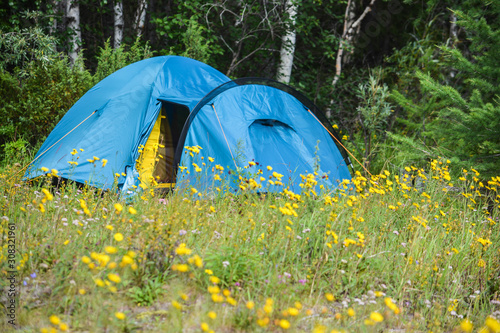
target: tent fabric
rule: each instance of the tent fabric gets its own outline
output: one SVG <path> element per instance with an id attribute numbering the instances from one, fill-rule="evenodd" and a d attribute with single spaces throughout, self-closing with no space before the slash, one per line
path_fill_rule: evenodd
<path id="1" fill-rule="evenodd" d="M 104 79 L 87 92 L 64 116 L 45 141 L 25 175 L 27 179 L 38 177 L 44 173 L 41 168 L 57 169 L 61 177 L 107 190 L 115 184 L 127 195 L 137 189 L 149 187 L 152 177 L 169 184 L 176 182 L 176 187 L 194 186 L 200 189 L 214 185 L 214 164 L 224 167 L 226 183 L 237 189 L 240 175 L 249 176 L 261 174 L 267 179 L 273 178 L 273 172 L 283 175 L 281 182 L 292 190 L 300 193 L 301 175 L 315 172 L 326 186 L 335 186 L 344 179 L 351 179 L 345 152 L 330 135 L 337 135 L 328 123 L 318 121 L 319 110 L 308 99 L 288 86 L 265 79 L 238 79 L 233 81 L 215 69 L 198 61 L 178 56 L 163 56 L 143 60 L 121 69 Z M 200 154 L 189 154 L 188 147 L 202 147 Z M 282 188 L 269 187 L 268 191 L 278 191 Z M 256 165 L 248 167 L 251 160 Z"/>
<path id="2" fill-rule="evenodd" d="M 145 144 L 161 109 L 160 99 L 167 99 L 186 106 L 191 110 L 207 93 L 230 79 L 210 66 L 188 58 L 176 56 L 160 56 L 137 62 L 119 70 L 101 81 L 88 91 L 65 115 L 50 134 L 42 146 L 25 174 L 25 178 L 34 178 L 45 173 L 39 168 L 44 167 L 57 169 L 62 177 L 108 190 L 113 185 L 116 173 L 127 175 L 118 177 L 119 186 L 137 186 L 137 172 L 134 167 L 139 154 L 138 147 Z M 108 160 L 106 166 L 102 168 L 102 159 Z M 68 161 L 78 162 L 77 166 L 69 164 Z M 71 155 L 74 148 L 79 153 Z M 96 110 L 87 121 L 83 121 Z M 95 161 L 94 156 L 101 160 Z"/>
<path id="3" fill-rule="evenodd" d="M 157 119 L 150 134 L 144 147 L 143 148 L 139 147 L 140 156 L 136 162 L 136 168 L 140 174 L 139 178 L 140 182 L 140 186 L 145 189 L 151 186 L 153 182 L 153 177 L 155 170 L 157 155 L 161 153 L 159 152 L 160 146 L 160 136 L 162 119 L 162 115 L 160 113 Z"/>
<path id="4" fill-rule="evenodd" d="M 256 162 L 265 173 L 268 165 L 274 168 L 264 178 L 275 172 L 283 175 L 282 182 L 293 191 L 300 192 L 301 175 L 315 172 L 319 175 L 329 175 L 325 178 L 324 185 L 335 186 L 337 181 L 351 178 L 347 164 L 327 130 L 322 125 L 296 98 L 286 92 L 269 86 L 254 84 L 234 85 L 218 94 L 201 106 L 195 117 L 191 119 L 184 146 L 199 146 L 203 148 L 198 159 L 206 161 L 209 157 L 215 157 L 214 162 L 228 169 L 243 168 L 250 161 Z M 213 183 L 211 177 L 200 177 L 193 163 L 199 166 L 189 154 L 183 153 L 180 164 L 186 168 L 178 178 L 178 184 L 187 184 L 203 188 Z M 257 166 L 253 172 L 258 172 Z M 251 168 L 244 171 L 251 172 Z"/>

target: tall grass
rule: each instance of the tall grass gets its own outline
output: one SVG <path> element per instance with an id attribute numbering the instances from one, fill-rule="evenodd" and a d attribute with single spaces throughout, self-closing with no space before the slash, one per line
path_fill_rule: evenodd
<path id="1" fill-rule="evenodd" d="M 448 161 L 432 161 L 426 171 L 408 166 L 402 174 L 383 173 L 368 179 L 357 173 L 351 182 L 343 181 L 335 191 L 319 190 L 315 174 L 303 177 L 303 193 L 293 193 L 285 189 L 275 194 L 255 194 L 248 178 L 242 177 L 240 190 L 237 194 L 201 195 L 189 188 L 164 195 L 145 193 L 126 204 L 114 193 L 99 193 L 89 188 L 78 188 L 71 184 L 55 189 L 50 188 L 48 178 L 32 185 L 22 182 L 19 176 L 11 177 L 19 167 L 5 167 L 0 179 L 3 239 L 0 261 L 3 288 L 2 303 L 7 304 L 8 240 L 9 223 L 15 223 L 17 287 L 17 327 L 25 331 L 155 331 L 159 332 L 200 331 L 230 332 L 249 331 L 379 332 L 393 330 L 446 332 L 482 329 L 486 332 L 500 332 L 500 259 L 499 197 L 500 177 L 485 180 L 473 169 L 459 171 L 460 177 L 453 180 Z M 0 330 L 14 330 L 3 315 Z"/>

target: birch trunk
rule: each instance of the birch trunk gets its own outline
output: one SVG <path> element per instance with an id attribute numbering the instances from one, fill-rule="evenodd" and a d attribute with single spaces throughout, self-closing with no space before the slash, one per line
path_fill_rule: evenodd
<path id="1" fill-rule="evenodd" d="M 357 20 L 349 26 L 347 25 L 349 21 L 353 20 L 349 18 L 352 15 L 351 10 L 351 0 L 349 0 L 347 6 L 345 15 L 344 28 L 343 34 L 341 38 L 339 43 L 339 47 L 336 60 L 336 73 L 332 82 L 332 87 L 336 84 L 340 78 L 342 67 L 342 59 L 343 53 L 345 46 L 351 44 L 362 21 L 366 15 L 370 12 L 372 7 L 376 0 L 372 0 Z"/>
<path id="2" fill-rule="evenodd" d="M 451 13 L 450 22 L 450 28 L 449 35 L 450 43 L 450 47 L 455 48 L 458 41 L 458 33 L 457 18 L 456 14 L 453 12 Z M 456 70 L 452 69 L 451 71 L 450 69 L 449 77 L 450 79 L 454 79 L 456 75 Z"/>
<path id="3" fill-rule="evenodd" d="M 69 41 L 70 42 L 68 55 L 72 64 L 76 62 L 80 48 L 81 42 L 80 17 L 79 4 L 77 0 L 66 0 L 66 26 L 69 31 L 71 35 Z"/>
<path id="4" fill-rule="evenodd" d="M 453 43 L 455 43 L 457 40 L 458 42 L 458 34 L 457 17 L 455 13 L 453 12 L 452 11 L 450 18 L 450 38 Z"/>
<path id="5" fill-rule="evenodd" d="M 139 0 L 138 7 L 136 12 L 136 16 L 134 22 L 134 29 L 136 33 L 136 36 L 139 37 L 143 34 L 144 30 L 146 16 L 146 12 L 148 7 L 148 3 L 147 0 Z"/>
<path id="6" fill-rule="evenodd" d="M 280 62 L 278 67 L 277 76 L 277 80 L 285 84 L 289 84 L 293 65 L 295 47 L 296 45 L 296 34 L 295 25 L 298 5 L 296 0 L 286 0 L 286 13 L 290 19 L 290 22 L 285 33 L 282 37 L 282 41 L 280 53 Z"/>
<path id="7" fill-rule="evenodd" d="M 123 4 L 122 0 L 115 0 L 114 9 L 114 45 L 113 45 L 115 49 L 119 48 L 122 42 L 123 36 L 124 19 L 123 16 Z"/>
<path id="8" fill-rule="evenodd" d="M 367 7 L 366 6 L 363 12 L 355 22 L 354 19 L 354 11 L 355 7 L 352 1 L 354 0 L 348 0 L 345 14 L 344 23 L 343 33 L 339 43 L 338 51 L 336 59 L 336 72 L 332 81 L 332 92 L 341 75 L 343 62 L 343 53 L 346 46 L 351 45 L 355 37 L 359 32 L 360 25 L 365 16 L 371 11 L 372 7 L 376 0 L 371 0 Z M 331 108 L 327 108 L 326 112 L 327 119 L 331 117 Z M 330 106 L 334 104 L 333 98 L 330 102 Z"/>
<path id="9" fill-rule="evenodd" d="M 351 5 L 347 8 L 346 8 L 344 25 L 344 29 L 348 28 L 352 26 L 356 20 L 356 1 L 351 1 Z M 350 61 L 351 56 L 353 52 L 352 47 L 350 51 L 344 54 L 343 55 L 343 59 L 342 59 L 344 64 L 348 64 Z M 358 24 L 358 27 L 351 34 L 355 35 L 359 34 L 360 27 Z"/>

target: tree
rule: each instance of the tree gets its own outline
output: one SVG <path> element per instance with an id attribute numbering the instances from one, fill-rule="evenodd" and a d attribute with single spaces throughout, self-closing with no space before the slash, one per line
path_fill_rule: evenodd
<path id="1" fill-rule="evenodd" d="M 278 67 L 277 75 L 276 76 L 278 80 L 289 85 L 291 76 L 296 40 L 296 32 L 295 28 L 296 18 L 298 6 L 298 1 L 288 0 L 286 2 L 285 14 L 288 16 L 288 21 L 287 28 L 281 39 L 280 61 Z"/>
<path id="2" fill-rule="evenodd" d="M 343 33 L 339 43 L 338 51 L 336 59 L 336 71 L 332 82 L 332 86 L 335 86 L 339 79 L 341 74 L 342 68 L 342 60 L 343 54 L 345 47 L 352 43 L 358 30 L 361 23 L 367 14 L 371 11 L 372 7 L 376 0 L 371 0 L 369 4 L 365 8 L 362 13 L 357 20 L 353 22 L 354 12 L 355 7 L 353 2 L 355 1 L 349 0 L 347 4 L 346 9 L 344 23 Z"/>
<path id="3" fill-rule="evenodd" d="M 71 35 L 68 55 L 72 64 L 75 64 L 76 60 L 78 56 L 78 51 L 80 50 L 81 40 L 80 17 L 80 13 L 79 4 L 77 0 L 66 0 L 66 12 L 67 28 Z"/>
<path id="4" fill-rule="evenodd" d="M 123 37 L 124 22 L 123 11 L 123 4 L 122 0 L 115 0 L 114 5 L 114 40 L 113 38 L 114 43 L 113 44 L 114 48 L 118 48 L 121 45 Z"/>
<path id="5" fill-rule="evenodd" d="M 202 8 L 206 8 L 206 23 L 209 29 L 217 32 L 217 36 L 222 43 L 226 54 L 229 53 L 230 61 L 227 67 L 226 74 L 228 76 L 234 75 L 238 68 L 251 59 L 260 55 L 262 59 L 273 59 L 272 54 L 278 51 L 276 38 L 281 31 L 282 25 L 280 11 L 280 3 L 268 1 L 241 1 L 233 2 L 227 1 L 216 2 L 210 3 Z M 211 17 L 215 19 L 208 19 Z"/>
<path id="6" fill-rule="evenodd" d="M 148 1 L 146 0 L 139 0 L 134 20 L 134 30 L 137 37 L 139 37 L 143 34 L 144 30 L 146 17 L 146 13 L 148 8 Z"/>

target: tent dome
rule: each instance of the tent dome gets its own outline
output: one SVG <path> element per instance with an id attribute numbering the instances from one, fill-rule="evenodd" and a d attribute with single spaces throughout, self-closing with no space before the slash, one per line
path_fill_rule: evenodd
<path id="1" fill-rule="evenodd" d="M 92 88 L 74 104 L 49 135 L 37 154 L 34 161 L 25 173 L 25 178 L 34 178 L 43 174 L 42 167 L 58 170 L 61 177 L 105 189 L 113 185 L 116 173 L 131 175 L 138 156 L 139 147 L 145 143 L 162 107 L 158 99 L 167 99 L 177 104 L 184 105 L 191 110 L 201 98 L 213 89 L 230 79 L 212 67 L 195 60 L 178 56 L 159 56 L 140 61 L 127 66 L 106 77 Z M 117 180 L 120 185 L 126 181 L 123 175 Z M 106 166 L 102 167 L 102 159 L 108 160 Z M 101 160 L 97 162 L 93 157 L 97 157 Z"/>

